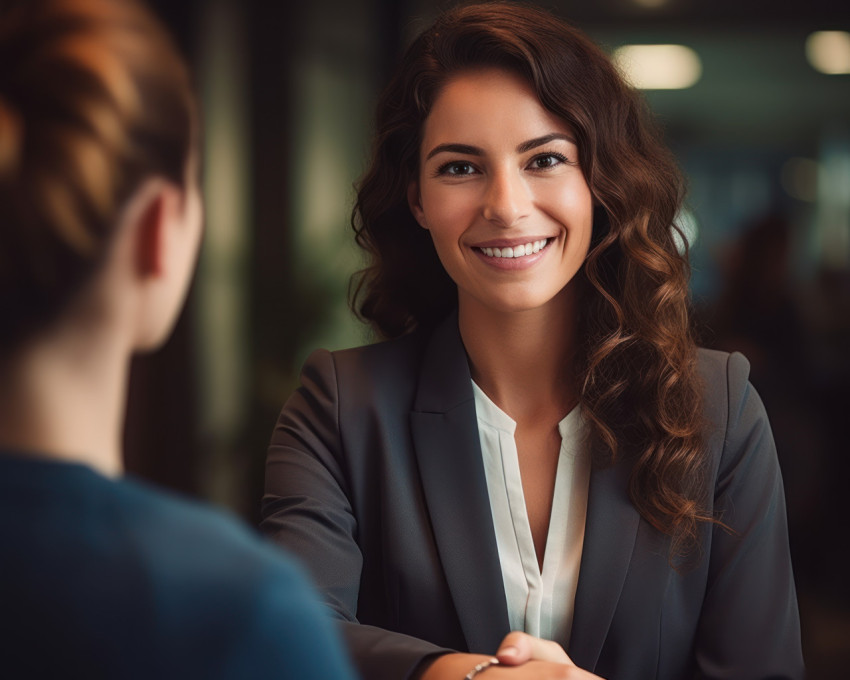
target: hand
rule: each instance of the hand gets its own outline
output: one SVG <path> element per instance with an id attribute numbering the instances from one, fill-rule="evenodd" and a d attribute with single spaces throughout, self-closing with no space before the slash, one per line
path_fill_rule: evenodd
<path id="1" fill-rule="evenodd" d="M 556 642 L 535 637 L 523 632 L 515 631 L 510 633 L 504 638 L 495 655 L 503 665 L 512 666 L 521 665 L 531 660 L 545 661 L 574 666 L 572 661 L 561 646 Z"/>
<path id="2" fill-rule="evenodd" d="M 585 680 L 600 679 L 599 677 L 576 666 L 560 645 L 554 642 L 540 639 L 521 632 L 512 632 L 505 637 L 496 655 L 502 665 L 492 666 L 481 673 L 475 680 Z M 485 655 L 455 653 L 441 656 L 432 661 L 420 677 L 421 680 L 462 680 L 475 665 L 490 658 Z"/>
<path id="3" fill-rule="evenodd" d="M 508 634 L 503 640 L 496 655 L 503 667 L 530 666 L 532 661 L 544 662 L 561 665 L 560 674 L 545 677 L 580 679 L 587 680 L 600 677 L 576 666 L 561 646 L 556 642 L 535 637 L 523 632 L 515 631 Z"/>

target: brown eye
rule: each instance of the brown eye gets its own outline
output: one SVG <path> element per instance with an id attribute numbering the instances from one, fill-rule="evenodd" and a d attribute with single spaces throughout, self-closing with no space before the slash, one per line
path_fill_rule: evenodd
<path id="1" fill-rule="evenodd" d="M 530 164 L 532 169 L 547 169 L 559 165 L 567 160 L 559 154 L 547 153 L 549 154 L 542 154 L 535 157 Z"/>
<path id="2" fill-rule="evenodd" d="M 464 162 L 453 162 L 444 166 L 441 170 L 443 174 L 454 175 L 456 176 L 473 174 L 475 170 L 472 164 Z"/>

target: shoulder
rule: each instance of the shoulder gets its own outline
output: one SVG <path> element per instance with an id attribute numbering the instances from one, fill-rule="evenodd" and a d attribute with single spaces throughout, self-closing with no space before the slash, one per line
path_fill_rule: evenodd
<path id="1" fill-rule="evenodd" d="M 118 503 L 116 518 L 128 536 L 133 536 L 139 554 L 145 558 L 150 568 L 169 580 L 191 579 L 197 581 L 205 578 L 226 583 L 238 574 L 244 576 L 250 571 L 256 576 L 273 569 L 287 575 L 292 573 L 286 561 L 278 550 L 267 544 L 244 522 L 228 512 L 208 504 L 186 498 L 178 494 L 153 487 L 144 482 L 128 479 L 116 483 L 115 493 Z"/>
<path id="2" fill-rule="evenodd" d="M 3 524 L 7 526 L 12 509 L 25 514 L 26 521 L 19 521 L 15 536 L 30 541 L 34 532 L 42 539 L 30 548 L 48 559 L 59 550 L 87 576 L 97 571 L 84 565 L 95 565 L 102 570 L 112 569 L 127 585 L 135 578 L 143 580 L 158 570 L 178 575 L 181 569 L 189 573 L 221 553 L 256 554 L 259 558 L 267 549 L 247 526 L 226 512 L 130 477 L 111 479 L 83 465 L 50 462 L 26 461 L 11 470 L 21 490 L 15 494 L 3 493 Z M 8 465 L 0 465 L 0 472 L 9 470 Z M 44 540 L 49 529 L 50 539 Z"/>
<path id="3" fill-rule="evenodd" d="M 44 636 L 52 640 L 57 664 L 76 669 L 89 668 L 91 658 L 81 659 L 78 650 L 89 650 L 94 639 L 99 646 L 89 657 L 100 659 L 103 675 L 92 673 L 92 677 L 197 677 L 238 678 L 283 673 L 282 677 L 337 677 L 330 674 L 286 674 L 290 668 L 307 669 L 307 650 L 328 655 L 336 669 L 345 669 L 335 635 L 300 568 L 278 548 L 264 542 L 249 527 L 230 514 L 131 479 L 113 480 L 86 473 L 85 494 L 74 488 L 51 501 L 31 507 L 28 515 L 39 519 L 25 522 L 32 532 L 45 522 L 62 529 L 49 539 L 43 535 L 17 564 L 3 564 L 4 575 L 17 574 L 16 590 L 5 603 L 23 622 L 38 622 L 36 627 L 23 626 L 13 632 L 22 649 L 33 649 Z M 56 564 L 61 564 L 65 578 L 55 579 Z M 68 629 L 69 616 L 76 624 Z"/>
<path id="4" fill-rule="evenodd" d="M 336 372 L 344 374 L 369 373 L 370 375 L 385 376 L 396 374 L 398 370 L 406 367 L 412 369 L 418 367 L 430 334 L 425 331 L 417 331 L 398 338 L 331 352 L 323 349 L 315 350 L 305 362 L 305 370 L 314 367 L 332 365 Z"/>
<path id="5" fill-rule="evenodd" d="M 750 367 L 749 361 L 739 352 L 728 353 L 722 351 L 700 348 L 697 355 L 698 369 L 706 390 L 706 397 L 710 400 L 729 398 L 732 392 L 738 393 L 745 387 L 748 380 Z"/>
<path id="6" fill-rule="evenodd" d="M 698 349 L 698 370 L 702 382 L 704 399 L 703 404 L 706 418 L 713 427 L 725 430 L 741 415 L 740 409 L 745 402 L 757 403 L 760 408 L 762 404 L 749 381 L 750 364 L 747 359 L 738 352 L 728 353 L 715 350 Z"/>
<path id="7" fill-rule="evenodd" d="M 759 477 L 766 486 L 780 478 L 775 446 L 767 414 L 760 396 L 749 380 L 749 362 L 742 354 L 700 349 L 699 354 L 699 367 L 704 389 L 704 406 L 709 454 L 712 458 L 717 493 L 728 486 Z"/>
<path id="8" fill-rule="evenodd" d="M 324 349 L 315 350 L 306 360 L 301 372 L 302 389 L 328 395 L 343 402 L 352 399 L 358 402 L 387 399 L 397 400 L 413 393 L 422 364 L 423 357 L 430 335 L 427 331 L 417 331 L 398 338 L 358 347 L 330 352 Z"/>
<path id="9" fill-rule="evenodd" d="M 224 677 L 249 677 L 266 672 L 286 671 L 285 677 L 349 677 L 338 636 L 302 568 L 279 547 L 271 545 L 240 520 L 226 512 L 130 481 L 126 491 L 146 510 L 136 523 L 141 552 L 148 565 L 147 578 L 158 594 L 167 598 L 167 616 L 159 619 L 157 635 L 168 650 L 172 639 L 180 642 L 174 654 L 189 661 L 196 670 L 200 658 L 229 667 L 235 672 Z M 211 640 L 221 641 L 215 649 L 208 649 Z"/>

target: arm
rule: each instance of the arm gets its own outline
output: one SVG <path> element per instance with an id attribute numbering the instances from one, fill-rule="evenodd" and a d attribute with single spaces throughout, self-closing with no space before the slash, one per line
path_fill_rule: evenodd
<path id="1" fill-rule="evenodd" d="M 771 431 L 761 400 L 747 380 L 749 363 L 740 355 L 730 355 L 727 368 L 728 412 L 722 455 L 716 481 L 714 503 L 717 516 L 732 532 L 715 525 L 712 531 L 708 587 L 701 614 L 695 652 L 699 678 L 802 678 L 804 674 L 796 596 L 790 559 L 783 488 Z"/>
<path id="2" fill-rule="evenodd" d="M 275 540 L 297 555 L 305 562 L 326 602 L 335 613 L 349 649 L 363 678 L 424 678 L 428 680 L 460 680 L 478 663 L 490 657 L 478 654 L 460 654 L 419 639 L 377 627 L 360 624 L 357 619 L 358 596 L 363 566 L 363 554 L 359 546 L 355 494 L 368 493 L 369 486 L 361 481 L 369 464 L 348 458 L 340 426 L 337 375 L 333 355 L 320 350 L 309 358 L 302 372 L 302 384 L 284 407 L 273 435 L 268 455 L 262 529 Z M 551 660 L 544 652 L 520 645 L 520 655 L 511 658 L 509 653 L 502 659 L 504 666 L 486 673 L 517 678 L 596 677 L 563 674 L 568 668 L 572 674 L 579 671 L 556 643 L 544 643 L 558 648 L 564 659 Z"/>
<path id="3" fill-rule="evenodd" d="M 261 529 L 272 539 L 296 554 L 307 567 L 325 602 L 334 612 L 352 656 L 362 675 L 368 678 L 406 678 L 426 656 L 449 651 L 422 640 L 372 626 L 361 625 L 356 619 L 363 558 L 358 541 L 357 521 L 352 506 L 352 483 L 339 426 L 339 407 L 336 372 L 332 354 L 319 350 L 308 359 L 302 372 L 301 385 L 284 406 L 271 440 L 266 467 L 266 493 L 263 501 Z"/>

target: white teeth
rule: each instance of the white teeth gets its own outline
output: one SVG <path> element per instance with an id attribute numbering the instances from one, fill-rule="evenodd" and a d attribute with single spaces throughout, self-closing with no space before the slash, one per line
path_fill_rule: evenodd
<path id="1" fill-rule="evenodd" d="M 522 245 L 513 247 L 497 248 L 484 247 L 478 249 L 488 257 L 505 258 L 517 258 L 537 253 L 547 245 L 549 239 L 542 239 Z"/>

